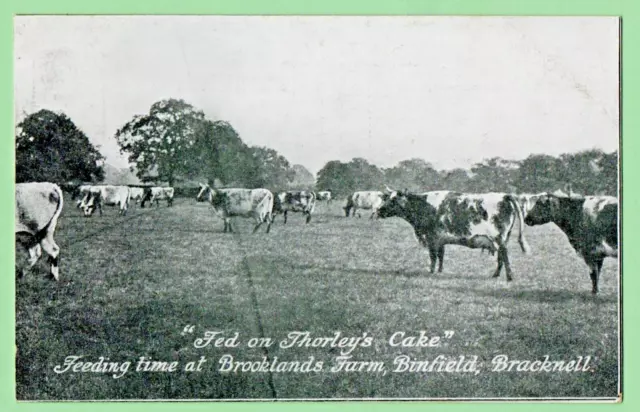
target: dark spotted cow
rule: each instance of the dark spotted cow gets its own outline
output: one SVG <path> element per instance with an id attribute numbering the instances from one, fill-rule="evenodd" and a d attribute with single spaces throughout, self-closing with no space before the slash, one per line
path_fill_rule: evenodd
<path id="1" fill-rule="evenodd" d="M 483 248 L 498 254 L 496 271 L 493 276 L 498 277 L 504 265 L 508 282 L 513 279 L 507 251 L 507 242 L 517 219 L 520 223 L 519 242 L 523 251 L 527 254 L 529 249 L 522 230 L 523 224 L 522 210 L 513 196 L 503 193 L 467 194 L 445 191 L 430 192 L 419 194 L 393 191 L 385 196 L 384 204 L 378 209 L 378 217 L 385 218 L 395 216 L 403 218 L 411 224 L 418 239 L 429 250 L 431 263 L 430 268 L 432 274 L 435 270 L 436 261 L 439 260 L 439 272 L 443 269 L 444 246 L 448 244 L 460 245 L 472 248 Z"/>
<path id="2" fill-rule="evenodd" d="M 524 222 L 529 226 L 540 225 L 552 222 L 558 226 L 567 236 L 572 247 L 581 255 L 591 271 L 592 293 L 596 294 L 598 290 L 598 282 L 603 263 L 605 257 L 618 257 L 618 199 L 610 196 L 560 196 L 552 194 L 539 195 L 528 212 Z"/>
<path id="3" fill-rule="evenodd" d="M 306 223 L 310 223 L 312 214 L 315 209 L 316 199 L 315 193 L 311 191 L 289 191 L 280 193 L 274 198 L 273 215 L 274 219 L 279 213 L 283 213 L 284 221 L 285 225 L 287 221 L 287 215 L 289 211 L 294 212 L 301 212 L 306 218 Z"/>
<path id="4" fill-rule="evenodd" d="M 274 202 L 274 196 L 269 190 L 260 188 L 256 189 L 229 188 L 223 189 L 214 189 L 209 186 L 204 184 L 200 184 L 201 189 L 196 198 L 197 200 L 206 199 L 211 205 L 216 213 L 224 222 L 224 232 L 233 232 L 231 221 L 231 217 L 238 216 L 253 218 L 256 222 L 253 232 L 254 234 L 265 221 L 267 225 L 266 233 L 269 233 L 272 222 L 272 214 Z"/>
<path id="5" fill-rule="evenodd" d="M 55 184 L 46 182 L 38 182 L 36 183 L 22 183 L 16 184 L 15 232 L 16 240 L 29 252 L 29 268 L 33 267 L 41 256 L 43 248 L 49 256 L 50 272 L 55 281 L 59 279 L 58 257 L 60 249 L 53 238 L 57 223 L 63 207 L 63 196 L 60 187 Z M 21 276 L 25 273 L 21 270 L 18 274 Z"/>

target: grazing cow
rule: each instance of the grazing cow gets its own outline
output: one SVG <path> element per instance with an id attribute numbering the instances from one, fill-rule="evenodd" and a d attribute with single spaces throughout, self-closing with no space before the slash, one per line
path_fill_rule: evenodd
<path id="1" fill-rule="evenodd" d="M 523 223 L 522 211 L 514 197 L 503 193 L 467 194 L 444 191 L 430 192 L 419 194 L 393 191 L 386 195 L 384 203 L 378 210 L 378 214 L 382 219 L 394 216 L 403 218 L 411 224 L 420 242 L 429 249 L 431 263 L 430 268 L 432 274 L 435 270 L 436 260 L 439 260 L 439 272 L 442 272 L 445 244 L 461 245 L 471 248 L 485 248 L 494 253 L 498 252 L 498 266 L 493 276 L 498 277 L 504 265 L 507 279 L 512 281 L 512 273 L 508 257 L 506 244 L 516 220 L 520 221 L 519 243 L 524 252 L 528 254 L 528 247 L 522 231 Z"/>
<path id="2" fill-rule="evenodd" d="M 310 191 L 290 191 L 286 192 L 282 192 L 275 196 L 274 200 L 273 215 L 273 219 L 279 213 L 283 213 L 285 225 L 287 221 L 287 214 L 289 211 L 294 212 L 302 212 L 305 217 L 306 215 L 306 223 L 310 222 L 312 214 L 315 208 L 316 198 L 315 192 Z"/>
<path id="3" fill-rule="evenodd" d="M 91 192 L 92 187 L 100 187 L 98 186 L 86 185 L 82 185 L 78 187 L 77 192 L 74 192 L 72 199 L 74 199 L 78 198 L 78 201 L 76 203 L 76 207 L 78 208 L 82 208 L 84 204 L 88 201 L 89 196 Z"/>
<path id="4" fill-rule="evenodd" d="M 200 184 L 201 189 L 196 198 L 198 200 L 205 199 L 212 205 L 215 212 L 224 222 L 224 232 L 233 232 L 231 221 L 231 217 L 238 216 L 254 218 L 256 225 L 253 231 L 254 234 L 265 221 L 267 225 L 266 233 L 269 233 L 273 218 L 272 213 L 274 205 L 274 196 L 269 190 L 261 188 L 257 189 L 228 188 L 224 189 L 214 189 L 204 184 Z"/>
<path id="5" fill-rule="evenodd" d="M 58 257 L 60 250 L 53 237 L 57 222 L 63 207 L 63 196 L 60 187 L 55 184 L 46 182 L 22 183 L 16 184 L 15 233 L 19 242 L 29 252 L 29 268 L 33 267 L 41 256 L 43 248 L 49 256 L 50 272 L 55 280 L 59 279 Z M 25 273 L 21 269 L 20 276 Z"/>
<path id="6" fill-rule="evenodd" d="M 156 207 L 159 207 L 159 200 L 166 200 L 168 207 L 172 206 L 174 195 L 174 187 L 152 187 L 150 188 L 145 188 L 145 192 L 142 198 L 141 203 L 141 207 L 144 208 L 145 202 L 150 201 L 151 206 L 155 201 Z"/>
<path id="7" fill-rule="evenodd" d="M 571 196 L 559 196 L 552 194 L 546 194 L 538 197 L 535 203 L 526 216 L 525 223 L 531 226 L 553 222 L 566 234 L 571 245 L 583 258 L 585 262 L 591 270 L 592 294 L 598 293 L 598 280 L 605 257 L 618 257 L 618 198 L 609 196 L 587 196 L 583 197 Z"/>
<path id="8" fill-rule="evenodd" d="M 379 191 L 357 191 L 348 197 L 346 206 L 344 208 L 346 217 L 349 217 L 350 210 L 354 210 L 352 216 L 355 216 L 357 209 L 362 209 L 373 210 L 370 219 L 377 215 L 378 208 L 383 204 L 383 192 Z M 359 212 L 357 217 L 361 217 Z"/>
<path id="9" fill-rule="evenodd" d="M 100 216 L 102 216 L 102 205 L 119 206 L 119 214 L 124 216 L 126 214 L 130 198 L 130 188 L 127 186 L 115 186 L 106 185 L 102 186 L 93 186 L 87 202 L 83 204 L 82 208 L 85 216 L 90 217 L 97 208 L 100 212 Z"/>
<path id="10" fill-rule="evenodd" d="M 144 194 L 144 189 L 140 187 L 130 187 L 130 202 L 135 203 L 137 204 L 141 202 Z"/>
<path id="11" fill-rule="evenodd" d="M 331 203 L 332 199 L 332 192 L 330 191 L 321 191 L 317 192 L 317 200 L 320 201 L 326 201 L 328 204 Z"/>

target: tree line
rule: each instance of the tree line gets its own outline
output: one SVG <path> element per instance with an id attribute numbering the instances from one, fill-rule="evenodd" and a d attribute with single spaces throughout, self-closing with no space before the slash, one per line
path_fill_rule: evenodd
<path id="1" fill-rule="evenodd" d="M 247 145 L 228 121 L 207 119 L 202 111 L 180 99 L 168 99 L 155 102 L 147 113 L 135 115 L 115 132 L 114 138 L 141 180 L 167 183 L 171 186 L 182 186 L 205 181 L 214 186 L 263 187 L 273 190 L 294 189 L 330 190 L 337 196 L 344 196 L 356 190 L 379 190 L 387 186 L 419 192 L 444 189 L 467 192 L 533 192 L 552 191 L 570 184 L 575 193 L 617 195 L 617 174 L 618 152 L 606 153 L 595 149 L 555 157 L 538 153 L 518 162 L 495 157 L 473 165 L 470 169 L 437 170 L 426 160 L 415 158 L 402 161 L 392 168 L 381 168 L 361 158 L 355 158 L 348 162 L 328 161 L 318 173 L 316 179 L 303 165 L 293 165 L 276 150 L 266 147 Z M 18 125 L 16 131 L 16 182 L 49 181 L 64 185 L 73 182 L 97 183 L 104 180 L 104 157 L 67 115 L 44 109 L 26 116 Z"/>
<path id="2" fill-rule="evenodd" d="M 606 153 L 598 149 L 591 149 L 574 153 L 563 154 L 558 157 L 542 154 L 534 154 L 521 161 L 503 159 L 498 157 L 487 159 L 475 164 L 469 169 L 437 170 L 428 162 L 419 158 L 404 160 L 390 168 L 380 168 L 361 158 L 354 158 L 350 162 L 330 161 L 318 172 L 316 188 L 330 188 L 337 196 L 344 196 L 356 190 L 378 190 L 387 186 L 398 189 L 407 189 L 414 192 L 422 192 L 434 190 L 448 190 L 477 193 L 491 192 L 529 193 L 570 189 L 574 192 L 584 194 L 603 194 L 617 196 L 618 178 L 618 152 Z"/>

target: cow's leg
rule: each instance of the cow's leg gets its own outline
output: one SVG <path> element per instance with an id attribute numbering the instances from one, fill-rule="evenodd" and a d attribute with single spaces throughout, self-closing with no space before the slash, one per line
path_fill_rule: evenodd
<path id="1" fill-rule="evenodd" d="M 437 247 L 431 244 L 429 244 L 428 249 L 429 249 L 430 261 L 430 273 L 434 274 L 437 258 Z"/>
<path id="2" fill-rule="evenodd" d="M 59 280 L 59 276 L 58 259 L 60 250 L 58 246 L 54 241 L 52 232 L 48 232 L 46 237 L 40 243 L 42 247 L 49 256 L 49 262 L 51 266 L 51 274 L 56 281 Z"/>
<path id="3" fill-rule="evenodd" d="M 286 209 L 283 213 L 284 223 L 282 224 L 286 224 L 287 222 L 287 216 L 288 212 Z"/>
<path id="4" fill-rule="evenodd" d="M 507 281 L 511 281 L 512 279 L 512 269 L 511 269 L 508 255 L 508 251 L 506 245 L 501 245 L 500 251 L 501 250 L 503 254 L 503 261 L 506 273 L 506 277 Z"/>
<path id="5" fill-rule="evenodd" d="M 269 233 L 273 218 L 269 215 L 267 215 L 266 220 L 267 220 L 267 224 L 266 233 Z"/>
<path id="6" fill-rule="evenodd" d="M 229 229 L 229 223 L 227 218 L 223 218 L 224 227 L 223 232 L 223 233 L 227 233 Z"/>
<path id="7" fill-rule="evenodd" d="M 260 226 L 261 226 L 263 222 L 261 221 L 259 221 L 254 228 L 253 232 L 251 232 L 255 234 L 258 230 Z"/>
<path id="8" fill-rule="evenodd" d="M 310 212 L 306 212 L 306 224 L 310 223 L 311 219 L 311 214 Z"/>
<path id="9" fill-rule="evenodd" d="M 96 205 L 99 210 L 100 216 L 104 215 L 103 214 L 101 202 L 98 202 L 97 205 Z"/>
<path id="10" fill-rule="evenodd" d="M 437 255 L 439 261 L 439 265 L 438 270 L 439 273 L 443 271 L 443 267 L 444 253 L 445 249 L 444 245 L 442 245 L 438 248 Z"/>
<path id="11" fill-rule="evenodd" d="M 28 248 L 29 258 L 28 263 L 29 261 L 29 268 L 33 267 L 37 262 L 41 256 L 42 254 L 42 248 L 40 244 L 35 245 Z"/>
<path id="12" fill-rule="evenodd" d="M 504 263 L 503 259 L 504 255 L 501 250 L 505 247 L 501 245 L 498 250 L 497 263 L 497 268 L 495 272 L 492 277 L 496 278 L 499 277 L 501 271 Z"/>
<path id="13" fill-rule="evenodd" d="M 598 285 L 599 277 L 602 267 L 604 258 L 596 258 L 592 261 L 590 265 L 591 271 L 590 275 L 592 283 L 592 294 L 597 294 L 598 290 Z"/>

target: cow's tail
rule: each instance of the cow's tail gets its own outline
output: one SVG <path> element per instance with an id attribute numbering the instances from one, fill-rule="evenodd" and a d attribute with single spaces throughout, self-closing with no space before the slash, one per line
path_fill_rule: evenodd
<path id="1" fill-rule="evenodd" d="M 57 197 L 57 206 L 55 211 L 48 223 L 44 227 L 40 232 L 38 239 L 41 240 L 46 234 L 49 229 L 57 224 L 57 221 L 62 211 L 64 203 L 62 191 L 58 185 L 53 184 L 53 191 Z M 49 195 L 52 196 L 52 194 Z"/>
<path id="2" fill-rule="evenodd" d="M 269 225 L 273 223 L 273 219 L 274 217 L 273 213 L 274 205 L 274 199 L 275 195 L 271 192 L 268 192 L 268 194 L 264 200 L 262 201 L 266 200 L 267 204 L 265 205 L 267 210 L 266 215 L 265 217 L 266 221 Z"/>
<path id="3" fill-rule="evenodd" d="M 526 254 L 530 254 L 530 247 L 527 242 L 524 236 L 524 229 L 525 225 L 524 220 L 524 215 L 520 203 L 517 199 L 512 196 L 508 196 L 509 201 L 511 202 L 516 211 L 518 217 L 519 225 L 519 230 L 518 243 L 520 244 L 522 251 Z"/>
<path id="4" fill-rule="evenodd" d="M 308 213 L 311 214 L 314 212 L 317 199 L 317 196 L 315 192 L 311 191 L 310 194 L 310 203 Z"/>

